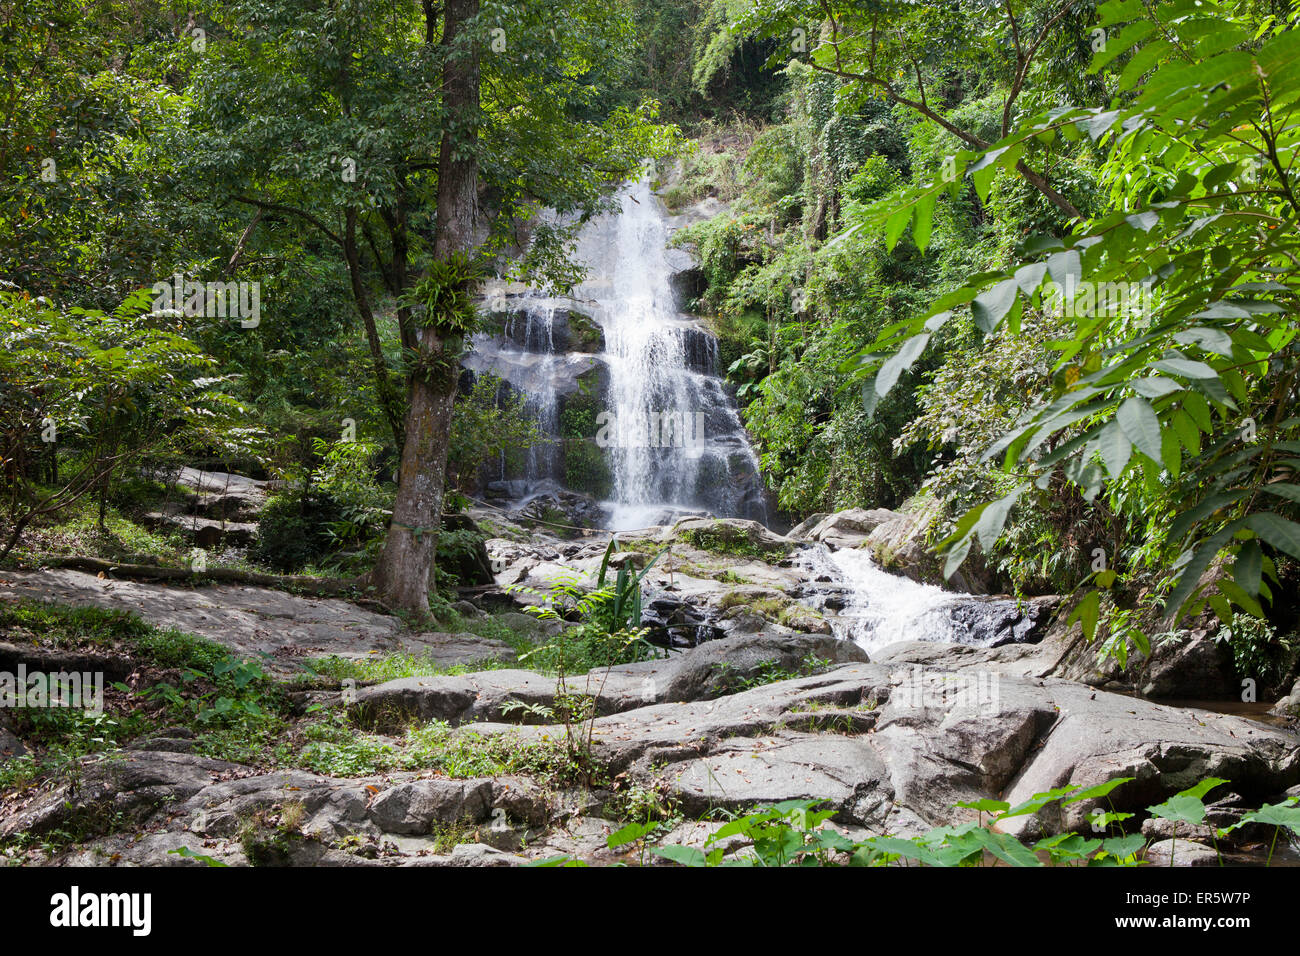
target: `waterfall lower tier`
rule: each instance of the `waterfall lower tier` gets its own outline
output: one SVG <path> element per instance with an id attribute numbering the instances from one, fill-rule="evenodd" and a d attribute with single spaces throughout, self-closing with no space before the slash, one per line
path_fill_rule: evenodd
<path id="1" fill-rule="evenodd" d="M 628 530 L 666 522 L 685 514 L 768 519 L 760 468 L 733 401 L 718 373 L 718 343 L 697 319 L 679 310 L 668 252 L 670 220 L 646 181 L 627 185 L 618 197 L 619 211 L 595 218 L 579 232 L 575 258 L 586 270 L 586 279 L 567 297 L 551 297 L 534 289 L 508 299 L 505 309 L 487 315 L 487 331 L 477 336 L 465 364 L 474 373 L 492 373 L 525 397 L 549 442 L 515 462 L 503 461 L 486 477 L 490 490 L 517 500 L 556 487 L 597 498 L 605 508 L 605 527 Z"/>
<path id="2" fill-rule="evenodd" d="M 1039 639 L 1046 619 L 1045 608 L 1037 603 L 1022 603 L 1010 598 L 981 596 L 951 592 L 881 569 L 866 550 L 845 548 L 833 551 L 821 544 L 803 552 L 797 560 L 815 583 L 806 599 L 825 613 L 836 636 L 856 643 L 870 654 L 890 644 L 908 641 L 943 641 L 991 648 L 1009 643 L 1031 643 Z"/>

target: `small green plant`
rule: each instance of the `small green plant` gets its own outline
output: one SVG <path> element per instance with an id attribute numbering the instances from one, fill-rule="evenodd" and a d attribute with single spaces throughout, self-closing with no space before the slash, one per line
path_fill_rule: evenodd
<path id="1" fill-rule="evenodd" d="M 632 843 L 636 843 L 638 855 L 638 863 L 644 865 L 649 845 L 649 838 L 661 830 L 664 825 L 661 821 L 654 821 L 638 822 L 634 821 L 625 825 L 607 838 L 607 844 L 610 849 L 617 849 Z"/>
<path id="2" fill-rule="evenodd" d="M 603 558 L 593 591 L 585 591 L 577 577 L 558 580 L 547 593 L 517 586 L 512 589 L 545 596 L 545 604 L 527 608 L 540 619 L 564 623 L 566 613 L 579 617 L 577 626 L 561 629 L 556 636 L 520 658 L 532 662 L 537 661 L 556 674 L 553 714 L 563 723 L 569 760 L 590 785 L 595 771 L 591 750 L 598 700 L 613 665 L 658 657 L 662 653 L 646 639 L 646 630 L 641 627 L 642 611 L 641 583 L 659 555 L 636 574 L 625 564 L 619 568 L 613 584 L 606 584 L 611 558 L 618 545 L 611 539 Z M 570 678 L 586 674 L 582 689 L 570 686 Z M 599 679 L 592 676 L 597 666 L 605 668 Z"/>
<path id="3" fill-rule="evenodd" d="M 160 682 L 139 693 L 142 699 L 153 702 L 162 702 L 181 712 L 187 712 L 201 723 L 243 716 L 267 717 L 264 698 L 258 686 L 266 683 L 266 674 L 258 662 L 230 657 L 215 663 L 209 671 L 189 666 L 182 669 L 181 678 L 184 683 L 194 685 L 201 684 L 211 689 L 185 692 L 170 683 Z M 114 685 L 117 690 L 129 693 L 131 688 L 121 683 Z"/>
<path id="4" fill-rule="evenodd" d="M 228 867 L 229 865 L 211 856 L 202 854 L 192 850 L 187 847 L 183 846 L 172 850 L 166 851 L 170 854 L 185 858 L 199 860 L 209 867 Z"/>
<path id="5" fill-rule="evenodd" d="M 1217 836 L 1222 837 L 1241 826 L 1252 824 L 1272 825 L 1274 830 L 1265 865 L 1270 865 L 1278 839 L 1284 828 L 1288 829 L 1295 838 L 1300 836 L 1300 797 L 1292 796 L 1278 804 L 1264 805 L 1257 810 L 1248 812 L 1236 823 L 1226 828 L 1218 829 Z"/>
<path id="6" fill-rule="evenodd" d="M 977 820 L 954 826 L 938 827 L 911 839 L 882 835 L 854 841 L 824 824 L 834 812 L 816 808 L 825 801 L 788 801 L 740 816 L 724 824 L 706 840 L 704 848 L 671 845 L 652 848 L 651 853 L 685 866 L 812 866 L 837 865 L 957 867 L 1005 864 L 1014 867 L 1058 866 L 1129 867 L 1141 865 L 1146 843 L 1143 835 L 1105 832 L 1134 814 L 1096 811 L 1089 818 L 1102 834 L 1060 833 L 1027 846 L 997 827 L 1011 818 L 1037 813 L 1056 801 L 1064 806 L 1087 800 L 1105 800 L 1112 791 L 1135 778 L 1120 777 L 1086 789 L 1071 785 L 1040 793 L 1014 807 L 1004 801 L 987 799 L 956 804 L 960 807 L 977 811 Z M 1206 816 L 1205 795 L 1228 780 L 1208 778 L 1147 809 L 1152 816 L 1190 825 L 1202 824 Z M 1264 806 L 1243 816 L 1236 824 L 1218 831 L 1220 837 L 1245 824 L 1274 825 L 1274 837 L 1267 863 L 1283 828 L 1300 836 L 1300 798 L 1291 797 L 1282 803 Z M 751 845 L 748 851 L 724 860 L 723 842 L 739 836 Z"/>

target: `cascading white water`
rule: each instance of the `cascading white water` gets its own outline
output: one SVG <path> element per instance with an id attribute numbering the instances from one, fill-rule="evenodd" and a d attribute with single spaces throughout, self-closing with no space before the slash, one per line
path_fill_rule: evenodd
<path id="1" fill-rule="evenodd" d="M 536 419 L 543 434 L 552 434 L 556 431 L 558 407 L 556 388 L 557 357 L 555 353 L 554 330 L 556 307 L 553 301 L 532 297 L 524 301 L 522 309 L 507 320 L 506 338 L 520 341 L 525 353 L 537 356 L 533 371 L 533 387 L 527 393 L 527 408 Z M 544 480 L 555 472 L 556 449 L 553 443 L 545 442 L 531 446 L 526 453 L 525 476 L 530 481 Z M 520 329 L 514 327 L 518 323 L 524 326 Z"/>
<path id="2" fill-rule="evenodd" d="M 670 281 L 672 273 L 666 252 L 669 234 L 664 212 L 645 179 L 624 189 L 618 214 L 603 217 L 586 230 L 579 244 L 578 257 L 588 268 L 590 279 L 579 287 L 575 297 L 590 304 L 605 333 L 609 381 L 608 405 L 613 417 L 606 432 L 614 477 L 612 526 L 615 530 L 642 527 L 663 519 L 666 512 L 705 510 L 737 515 L 740 495 L 728 496 L 726 484 L 737 469 L 731 456 L 740 456 L 742 473 L 757 474 L 758 464 L 734 410 L 712 373 L 716 364 L 716 341 L 690 317 L 679 314 Z"/>
<path id="3" fill-rule="evenodd" d="M 890 644 L 908 641 L 941 641 L 985 647 L 1036 639 L 1042 608 L 1023 606 L 1014 600 L 950 592 L 882 569 L 866 550 L 849 548 L 831 550 L 820 544 L 802 553 L 798 560 L 814 580 L 831 582 L 817 588 L 814 603 L 824 609 L 835 606 L 835 613 L 826 615 L 837 637 L 855 642 L 870 654 Z"/>
<path id="4" fill-rule="evenodd" d="M 914 640 L 954 640 L 953 629 L 946 612 L 951 607 L 956 596 L 937 587 L 912 581 L 905 577 L 883 571 L 865 550 L 842 549 L 831 552 L 818 549 L 809 553 L 809 562 L 814 568 L 829 569 L 849 588 L 843 608 L 838 612 L 838 637 L 854 641 L 870 653 L 890 643 Z"/>
<path id="5" fill-rule="evenodd" d="M 671 229 L 666 212 L 646 179 L 625 185 L 616 196 L 617 210 L 593 218 L 579 232 L 573 258 L 586 275 L 569 296 L 555 297 L 536 289 L 512 296 L 494 311 L 507 317 L 501 332 L 477 336 L 466 366 L 476 373 L 492 372 L 526 395 L 544 433 L 553 437 L 549 448 L 531 452 L 523 478 L 500 465 L 495 489 L 518 501 L 565 487 L 572 476 L 589 483 L 602 466 L 608 468 L 600 495 L 612 530 L 628 530 L 666 522 L 683 513 L 766 519 L 766 509 L 759 466 L 733 402 L 717 375 L 718 345 L 696 318 L 678 311 L 667 247 Z M 597 433 L 574 436 L 574 424 L 592 417 L 595 408 Z M 598 325 L 602 341 L 594 344 L 583 328 L 594 329 Z M 595 465 L 583 441 L 599 449 Z"/>

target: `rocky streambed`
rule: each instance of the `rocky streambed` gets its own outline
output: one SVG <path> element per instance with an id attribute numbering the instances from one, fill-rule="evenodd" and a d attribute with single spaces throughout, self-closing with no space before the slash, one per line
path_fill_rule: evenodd
<path id="1" fill-rule="evenodd" d="M 1288 728 L 1202 709 L 1170 706 L 1100 690 L 1123 681 L 1091 664 L 1091 650 L 1052 617 L 1056 601 L 1016 602 L 990 595 L 941 594 L 912 622 L 923 629 L 946 619 L 946 640 L 888 640 L 908 634 L 854 587 L 844 552 L 882 553 L 871 546 L 899 515 L 850 511 L 777 535 L 752 522 L 687 519 L 672 526 L 620 533 L 614 563 L 646 567 L 648 620 L 669 656 L 570 679 L 568 688 L 594 697 L 590 755 L 600 772 L 583 784 L 515 759 L 511 772 L 480 773 L 483 755 L 551 753 L 565 741 L 557 679 L 512 664 L 517 647 L 478 633 L 413 632 L 395 619 L 346 602 L 236 586 L 181 588 L 61 571 L 0 574 L 0 597 L 119 608 L 217 641 L 243 654 L 265 654 L 279 679 L 292 682 L 302 660 L 330 654 L 364 659 L 400 651 L 456 668 L 451 672 L 345 684 L 314 679 L 297 692 L 301 710 L 348 723 L 372 746 L 397 745 L 412 728 L 436 728 L 439 749 L 466 759 L 357 775 L 319 774 L 264 758 L 244 762 L 206 757 L 192 729 L 160 727 L 111 754 L 87 757 L 71 771 L 0 796 L 0 846 L 24 861 L 48 834 L 76 833 L 49 858 L 52 863 L 197 864 L 194 853 L 229 864 L 513 865 L 565 853 L 597 864 L 622 858 L 606 839 L 650 800 L 667 820 L 658 842 L 700 845 L 725 814 L 792 798 L 824 800 L 845 834 L 914 834 L 975 816 L 958 803 L 992 797 L 1014 803 L 1055 787 L 1134 777 L 1109 795 L 1108 809 L 1133 813 L 1154 841 L 1166 835 L 1144 809 L 1210 775 L 1231 781 L 1216 792 L 1209 823 L 1224 827 L 1251 807 L 1300 794 L 1300 739 Z M 485 618 L 525 627 L 512 602 L 535 602 L 565 576 L 592 577 L 604 557 L 608 538 L 599 535 L 568 541 L 506 527 L 500 515 L 478 516 L 504 533 L 488 541 L 497 587 L 468 592 L 462 620 Z M 1190 691 L 1197 681 L 1228 680 L 1190 632 L 1176 654 L 1155 655 L 1141 675 Z M 1013 832 L 1026 838 L 1084 829 L 1098 801 L 1087 800 L 1018 820 Z M 0 643 L 1 668 L 52 653 L 27 635 Z M 1245 845 L 1255 837 L 1244 827 L 1234 839 Z"/>

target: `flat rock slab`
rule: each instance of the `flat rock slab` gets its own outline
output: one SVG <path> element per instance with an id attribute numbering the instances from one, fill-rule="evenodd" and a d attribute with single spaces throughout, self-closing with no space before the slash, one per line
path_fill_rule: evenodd
<path id="1" fill-rule="evenodd" d="M 867 660 L 867 654 L 854 644 L 823 635 L 764 635 L 720 639 L 663 659 L 594 670 L 588 675 L 568 678 L 568 691 L 596 697 L 598 714 L 621 713 L 661 702 L 713 699 L 731 693 L 775 667 L 794 674 L 810 657 L 830 664 Z M 556 679 L 524 670 L 504 669 L 465 675 L 403 678 L 360 689 L 352 708 L 364 723 L 379 725 L 415 719 L 441 720 L 456 724 L 484 721 L 550 722 L 545 709 L 555 707 Z"/>
<path id="2" fill-rule="evenodd" d="M 669 777 L 669 793 L 688 816 L 700 817 L 714 808 L 737 810 L 793 799 L 825 799 L 855 820 L 882 824 L 892 804 L 893 795 L 887 768 L 866 738 L 786 732 L 753 738 L 722 741 L 711 753 L 698 759 L 681 763 Z"/>
<path id="3" fill-rule="evenodd" d="M 242 546 L 250 544 L 255 540 L 258 530 L 257 522 L 227 521 L 190 515 L 151 512 L 144 515 L 144 521 L 150 525 L 174 528 L 204 547 L 214 547 L 223 541 Z"/>
<path id="4" fill-rule="evenodd" d="M 1018 803 L 1037 793 L 1068 784 L 1087 787 L 1123 775 L 1137 778 L 1109 794 L 1115 810 L 1140 812 L 1209 775 L 1230 779 L 1234 790 L 1257 803 L 1276 798 L 1300 779 L 1300 737 L 1243 718 L 1157 704 L 1106 693 L 1072 681 L 1014 676 L 990 670 L 853 662 L 817 676 L 777 682 L 709 701 L 655 704 L 596 719 L 592 740 L 610 771 L 646 785 L 664 785 L 688 807 L 741 806 L 747 803 L 820 797 L 829 801 L 840 822 L 909 834 L 975 817 L 953 804 L 988 797 Z M 1008 822 L 1008 829 L 1029 837 L 1083 827 L 1098 801 L 1084 801 Z M 556 737 L 558 728 L 482 724 L 475 731 Z M 820 719 L 823 733 L 806 733 L 809 722 Z"/>
<path id="5" fill-rule="evenodd" d="M 253 498 L 266 498 L 269 482 L 231 473 L 201 470 L 186 466 L 181 468 L 175 479 L 177 484 L 190 488 L 202 494 L 238 495 Z"/>
<path id="6" fill-rule="evenodd" d="M 215 585 L 186 589 L 150 583 L 102 578 L 83 572 L 62 569 L 37 572 L 0 572 L 0 600 L 30 599 L 134 612 L 149 623 L 162 628 L 174 628 L 215 641 L 244 656 L 271 655 L 271 669 L 287 672 L 298 670 L 294 658 L 329 655 L 353 656 L 400 651 L 429 656 L 437 663 L 462 664 L 513 656 L 513 651 L 502 642 L 469 635 L 413 634 L 406 632 L 398 619 L 369 611 L 341 599 L 305 597 L 253 586 Z"/>

